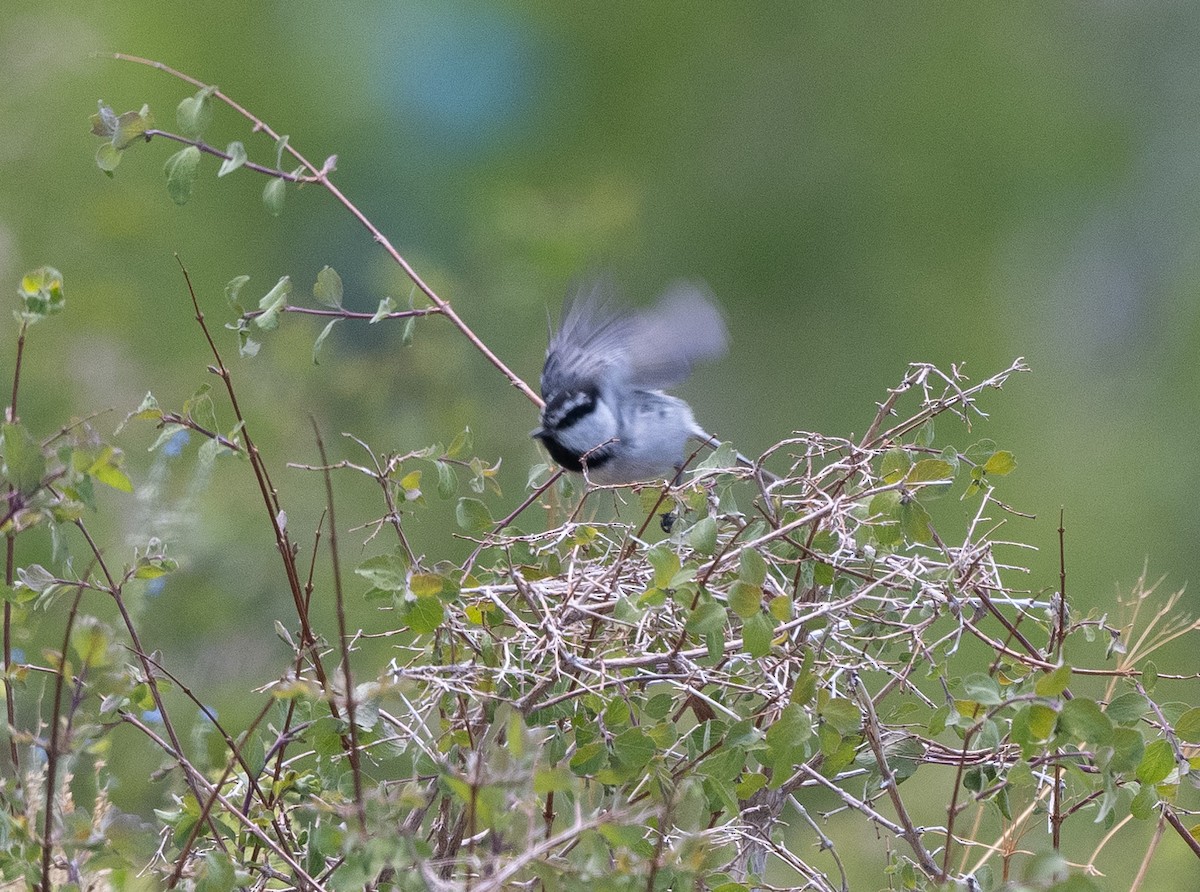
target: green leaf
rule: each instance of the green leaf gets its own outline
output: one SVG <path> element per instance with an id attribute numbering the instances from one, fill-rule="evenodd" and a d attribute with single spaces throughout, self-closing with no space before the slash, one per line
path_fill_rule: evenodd
<path id="1" fill-rule="evenodd" d="M 1143 664 L 1141 681 L 1144 689 L 1147 693 L 1152 691 L 1156 685 L 1158 678 L 1157 665 L 1152 661 L 1148 660 Z"/>
<path id="2" fill-rule="evenodd" d="M 105 142 L 98 147 L 95 154 L 95 160 L 98 168 L 107 175 L 111 177 L 116 168 L 118 167 L 122 158 L 122 153 L 110 142 Z"/>
<path id="3" fill-rule="evenodd" d="M 1169 777 L 1176 767 L 1174 752 L 1169 742 L 1164 739 L 1156 739 L 1146 746 L 1145 752 L 1137 768 L 1136 775 L 1139 782 L 1148 785 L 1156 785 Z"/>
<path id="4" fill-rule="evenodd" d="M 179 431 L 186 431 L 187 429 L 184 425 L 176 423 L 170 423 L 164 425 L 154 443 L 149 447 L 147 451 L 154 451 L 172 440 Z"/>
<path id="5" fill-rule="evenodd" d="M 736 786 L 736 794 L 740 800 L 745 801 L 768 784 L 768 778 L 760 772 L 743 774 Z M 715 888 L 720 889 L 736 888 L 748 891 L 748 887 L 741 886 L 737 884 L 726 884 Z"/>
<path id="6" fill-rule="evenodd" d="M 1057 697 L 1066 689 L 1070 681 L 1071 673 L 1071 667 L 1065 664 L 1039 678 L 1035 685 L 1035 692 L 1038 696 L 1047 697 Z"/>
<path id="7" fill-rule="evenodd" d="M 138 420 L 160 421 L 164 414 L 152 392 L 148 391 L 138 408 L 128 414 L 122 423 L 117 429 L 118 434 L 129 421 Z"/>
<path id="8" fill-rule="evenodd" d="M 459 498 L 456 508 L 456 521 L 461 528 L 469 532 L 479 533 L 490 530 L 494 522 L 486 506 L 480 500 L 468 497 Z"/>
<path id="9" fill-rule="evenodd" d="M 239 275 L 227 283 L 225 287 L 225 295 L 229 303 L 239 314 L 243 314 L 245 311 L 239 299 L 239 295 L 242 288 L 251 278 L 247 275 Z"/>
<path id="10" fill-rule="evenodd" d="M 758 659 L 764 657 L 770 652 L 771 642 L 773 638 L 775 625 L 772 619 L 765 612 L 758 611 L 744 621 L 742 633 L 744 650 L 752 657 Z"/>
<path id="11" fill-rule="evenodd" d="M 453 467 L 445 461 L 436 461 L 435 465 L 438 475 L 438 482 L 437 491 L 440 497 L 444 499 L 452 497 L 455 493 L 457 489 L 457 475 Z"/>
<path id="12" fill-rule="evenodd" d="M 226 149 L 226 154 L 228 157 L 223 160 L 218 171 L 218 177 L 223 177 L 232 172 L 236 171 L 244 165 L 248 159 L 246 150 L 242 142 L 236 140 L 229 143 Z"/>
<path id="13" fill-rule="evenodd" d="M 191 196 L 201 157 L 200 149 L 195 146 L 187 146 L 169 157 L 164 165 L 168 192 L 171 198 L 176 204 L 181 206 L 187 203 Z"/>
<path id="14" fill-rule="evenodd" d="M 763 591 L 761 587 L 737 579 L 730 588 L 728 598 L 729 608 L 739 617 L 746 619 L 759 613 L 762 608 Z"/>
<path id="15" fill-rule="evenodd" d="M 906 482 L 913 485 L 922 498 L 928 500 L 937 498 L 948 492 L 952 486 L 955 474 L 955 468 L 950 462 L 943 459 L 925 459 L 915 463 L 906 476 Z"/>
<path id="16" fill-rule="evenodd" d="M 4 473 L 9 483 L 25 496 L 33 494 L 40 486 L 46 471 L 45 459 L 40 445 L 22 424 L 5 423 L 0 428 L 3 439 Z"/>
<path id="17" fill-rule="evenodd" d="M 1122 725 L 1132 725 L 1138 722 L 1150 709 L 1150 704 L 1147 698 L 1137 691 L 1127 691 L 1114 698 L 1108 705 L 1105 711 L 1109 718 L 1116 723 Z M 1199 715 L 1200 710 L 1195 710 Z"/>
<path id="18" fill-rule="evenodd" d="M 700 603 L 688 618 L 685 627 L 686 631 L 700 635 L 705 635 L 724 632 L 726 617 L 726 609 L 711 599 Z"/>
<path id="19" fill-rule="evenodd" d="M 315 340 L 312 349 L 312 360 L 314 365 L 318 365 L 318 354 L 323 344 L 335 325 L 342 320 L 339 318 L 334 318 L 329 321 Z"/>
<path id="20" fill-rule="evenodd" d="M 778 718 L 767 730 L 765 738 L 768 749 L 759 756 L 761 764 L 772 769 L 771 787 L 779 787 L 790 775 L 792 766 L 806 755 L 806 743 L 812 736 L 813 731 L 811 722 L 804 710 L 796 703 L 789 703 L 783 710 Z"/>
<path id="21" fill-rule="evenodd" d="M 954 474 L 954 469 L 950 463 L 942 459 L 924 459 L 913 464 L 904 479 L 910 483 L 926 483 L 934 481 L 952 481 Z"/>
<path id="22" fill-rule="evenodd" d="M 54 267 L 43 266 L 25 274 L 20 281 L 18 292 L 21 299 L 21 307 L 15 314 L 18 320 L 33 324 L 47 317 L 61 312 L 65 307 L 65 299 L 62 274 Z"/>
<path id="23" fill-rule="evenodd" d="M 1105 745 L 1111 741 L 1113 732 L 1113 723 L 1100 709 L 1095 701 L 1081 697 L 1077 697 L 1064 703 L 1059 718 L 1059 729 L 1072 739 L 1080 740 L 1093 745 Z"/>
<path id="24" fill-rule="evenodd" d="M 466 426 L 452 441 L 445 453 L 445 458 L 457 458 L 470 451 L 472 447 L 472 439 L 470 428 Z"/>
<path id="25" fill-rule="evenodd" d="M 818 679 L 813 670 L 815 659 L 811 649 L 806 652 L 799 675 L 791 694 L 790 701 L 802 706 L 806 705 L 812 701 L 816 694 Z"/>
<path id="26" fill-rule="evenodd" d="M 931 447 L 934 441 L 935 426 L 933 419 L 929 419 L 920 426 L 913 434 L 913 441 L 915 445 L 927 448 Z"/>
<path id="27" fill-rule="evenodd" d="M 973 673 L 963 678 L 963 686 L 966 696 L 972 701 L 986 706 L 997 705 L 1002 702 L 997 681 L 992 677 L 984 673 Z"/>
<path id="28" fill-rule="evenodd" d="M 741 554 L 739 570 L 739 579 L 752 586 L 761 587 L 765 581 L 767 569 L 766 563 L 762 555 L 752 549 L 744 549 Z"/>
<path id="29" fill-rule="evenodd" d="M 846 698 L 831 698 L 819 712 L 820 716 L 844 737 L 856 733 L 861 725 L 861 713 L 856 704 Z"/>
<path id="30" fill-rule="evenodd" d="M 639 826 L 608 824 L 601 824 L 596 831 L 604 838 L 613 849 L 626 849 L 640 853 L 645 847 L 645 829 Z"/>
<path id="31" fill-rule="evenodd" d="M 595 772 L 606 764 L 608 753 L 603 741 L 594 741 L 589 743 L 578 745 L 573 755 L 569 761 L 570 770 L 578 776 L 586 776 Z"/>
<path id="32" fill-rule="evenodd" d="M 871 498 L 868 508 L 869 515 L 878 518 L 883 521 L 895 521 L 899 519 L 900 501 L 900 493 L 895 490 L 889 490 L 877 494 Z"/>
<path id="33" fill-rule="evenodd" d="M 40 564 L 33 564 L 27 567 L 17 568 L 16 573 L 17 581 L 15 585 L 19 588 L 24 588 L 37 593 L 39 595 L 44 595 L 61 585 L 58 579 Z"/>
<path id="34" fill-rule="evenodd" d="M 835 575 L 833 566 L 827 563 L 819 561 L 806 562 L 812 568 L 812 583 L 818 585 L 823 586 L 832 585 L 834 581 Z"/>
<path id="35" fill-rule="evenodd" d="M 119 152 L 138 139 L 144 137 L 146 131 L 153 126 L 153 117 L 147 105 L 143 105 L 140 111 L 130 111 L 117 116 L 112 108 L 100 101 L 98 105 L 98 113 L 90 117 L 93 135 L 108 139 L 111 146 Z"/>
<path id="36" fill-rule="evenodd" d="M 444 609 L 440 599 L 433 597 L 428 598 L 419 598 L 411 602 L 404 618 L 406 623 L 411 630 L 418 634 L 430 634 L 438 629 L 444 619 Z"/>
<path id="37" fill-rule="evenodd" d="M 445 580 L 440 576 L 435 574 L 421 573 L 414 573 L 409 581 L 410 590 L 416 598 L 431 597 L 439 594 L 443 591 Z"/>
<path id="38" fill-rule="evenodd" d="M 201 467 L 207 469 L 211 467 L 216 458 L 225 453 L 225 448 L 215 439 L 205 437 L 202 439 L 197 451 L 197 457 Z"/>
<path id="39" fill-rule="evenodd" d="M 960 499 L 965 500 L 975 495 L 988 489 L 989 485 L 986 481 L 985 477 L 977 468 L 972 471 L 972 478 Z"/>
<path id="40" fill-rule="evenodd" d="M 211 97 L 216 90 L 216 86 L 204 86 L 194 96 L 183 98 L 177 107 L 176 114 L 177 123 L 183 134 L 192 137 L 197 137 L 201 135 L 212 119 Z"/>
<path id="41" fill-rule="evenodd" d="M 407 587 L 407 564 L 398 552 L 374 556 L 364 561 L 355 569 L 355 573 L 367 580 L 375 588 L 391 592 L 404 592 Z"/>
<path id="42" fill-rule="evenodd" d="M 912 498 L 907 499 L 901 498 L 899 508 L 899 517 L 901 529 L 909 541 L 925 544 L 933 544 L 934 540 L 932 532 L 932 519 L 921 503 Z"/>
<path id="43" fill-rule="evenodd" d="M 183 403 L 183 412 L 185 416 L 201 427 L 211 432 L 215 432 L 219 427 L 215 413 L 215 407 L 210 392 L 212 387 L 208 384 L 203 384 Z"/>
<path id="44" fill-rule="evenodd" d="M 668 589 L 672 580 L 681 569 L 681 562 L 679 556 L 664 542 L 657 545 L 646 552 L 646 559 L 654 570 L 653 584 L 660 589 Z"/>
<path id="45" fill-rule="evenodd" d="M 880 475 L 886 484 L 896 483 L 903 479 L 912 463 L 906 451 L 902 449 L 890 449 L 882 457 L 880 467 Z"/>
<path id="46" fill-rule="evenodd" d="M 613 756 L 627 768 L 635 770 L 642 770 L 655 755 L 657 748 L 653 740 L 641 728 L 633 727 L 623 732 L 616 737 L 613 743 Z"/>
<path id="47" fill-rule="evenodd" d="M 543 796 L 548 793 L 570 791 L 576 786 L 575 777 L 561 765 L 550 768 L 539 768 L 534 772 L 533 781 L 533 790 L 536 795 Z"/>
<path id="48" fill-rule="evenodd" d="M 1012 453 L 1008 451 L 997 451 L 991 455 L 983 465 L 984 473 L 993 476 L 1003 476 L 1012 472 L 1017 467 Z"/>
<path id="49" fill-rule="evenodd" d="M 736 452 L 730 443 L 722 443 L 702 460 L 695 465 L 698 470 L 717 469 L 722 469 L 735 467 L 737 463 Z"/>
<path id="50" fill-rule="evenodd" d="M 966 448 L 964 455 L 969 460 L 977 464 L 983 464 L 993 454 L 997 451 L 995 441 L 988 438 L 984 438 Z"/>
<path id="51" fill-rule="evenodd" d="M 177 563 L 173 560 L 160 555 L 140 557 L 134 571 L 134 578 L 146 580 L 157 578 L 177 570 Z"/>
<path id="52" fill-rule="evenodd" d="M 282 213 L 286 191 L 286 181 L 278 176 L 271 176 L 263 188 L 262 200 L 267 211 L 270 215 L 278 217 Z"/>
<path id="53" fill-rule="evenodd" d="M 139 111 L 131 111 L 121 114 L 117 119 L 117 127 L 112 137 L 113 146 L 119 150 L 123 150 L 137 140 L 145 138 L 146 132 L 153 127 L 155 122 L 148 105 L 144 104 Z"/>
<path id="54" fill-rule="evenodd" d="M 1112 774 L 1125 774 L 1134 770 L 1139 764 L 1145 753 L 1145 742 L 1141 734 L 1136 729 L 1125 727 L 1119 727 L 1114 730 L 1112 750 L 1112 756 L 1106 767 L 1107 771 Z"/>
<path id="55" fill-rule="evenodd" d="M 715 552 L 717 540 L 718 529 L 716 519 L 711 516 L 707 516 L 693 525 L 686 535 L 686 541 L 691 548 L 700 554 L 711 555 Z"/>
<path id="56" fill-rule="evenodd" d="M 100 454 L 85 472 L 89 476 L 116 490 L 129 493 L 133 492 L 133 486 L 127 475 L 120 468 L 123 453 L 113 447 L 109 446 L 103 448 Z"/>
<path id="57" fill-rule="evenodd" d="M 290 277 L 286 275 L 279 279 L 277 283 L 259 302 L 260 315 L 256 316 L 254 322 L 261 330 L 274 330 L 278 325 L 280 315 L 291 293 L 292 288 Z"/>
<path id="58" fill-rule="evenodd" d="M 1138 820 L 1148 820 L 1156 816 L 1156 808 L 1159 798 L 1155 786 L 1146 784 L 1142 786 L 1130 802 L 1130 814 Z M 1193 831 L 1192 836 L 1197 835 Z"/>
<path id="59" fill-rule="evenodd" d="M 344 289 L 340 275 L 331 267 L 326 264 L 317 275 L 313 290 L 314 298 L 321 304 L 329 308 L 338 309 L 342 308 Z"/>
<path id="60" fill-rule="evenodd" d="M 1175 732 L 1180 739 L 1188 743 L 1200 743 L 1200 707 L 1188 709 L 1178 720 L 1175 727 Z"/>
<path id="61" fill-rule="evenodd" d="M 1054 709 L 1043 704 L 1034 703 L 1026 705 L 1013 716 L 1011 735 L 1014 741 L 1023 748 L 1024 753 L 1026 747 L 1032 748 L 1049 740 L 1054 730 L 1058 714 Z M 1031 748 L 1027 757 L 1034 752 Z"/>
<path id="62" fill-rule="evenodd" d="M 114 110 L 102 100 L 98 100 L 98 112 L 90 117 L 93 135 L 110 138 L 115 134 L 117 126 L 117 116 Z"/>
<path id="63" fill-rule="evenodd" d="M 372 318 L 370 319 L 368 324 L 374 324 L 383 319 L 396 310 L 396 302 L 389 296 L 385 296 L 380 302 L 376 311 Z"/>

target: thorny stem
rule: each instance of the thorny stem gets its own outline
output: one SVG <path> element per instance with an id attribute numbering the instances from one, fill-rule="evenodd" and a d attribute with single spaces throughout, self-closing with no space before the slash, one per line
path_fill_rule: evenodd
<path id="1" fill-rule="evenodd" d="M 221 789 L 236 765 L 241 765 L 246 773 L 248 785 L 252 787 L 257 786 L 256 781 L 247 765 L 237 744 L 221 729 L 230 753 L 221 776 L 213 786 L 208 798 L 204 801 L 199 820 L 194 823 L 185 842 L 180 847 L 174 870 L 166 885 L 166 889 L 175 889 L 188 863 L 190 853 L 197 837 L 200 826 L 207 821 Z M 261 722 L 269 713 L 274 704 L 269 699 L 246 729 L 243 739 L 249 740 Z M 280 828 L 273 815 L 271 822 L 278 833 Z M 209 717 L 216 724 L 215 717 Z"/>
<path id="2" fill-rule="evenodd" d="M 326 887 L 309 874 L 289 852 L 269 837 L 254 820 L 220 793 L 219 787 L 211 782 L 185 758 L 180 750 L 175 749 L 132 713 L 123 710 L 117 714 L 126 723 L 137 729 L 183 768 L 191 784 L 197 785 L 207 793 L 214 795 L 226 813 L 237 821 L 249 834 L 253 836 L 266 848 L 279 857 L 312 892 L 324 892 Z M 197 793 L 197 801 L 202 801 L 202 797 Z"/>
<path id="3" fill-rule="evenodd" d="M 42 847 L 42 873 L 41 884 L 42 892 L 52 892 L 50 865 L 54 845 L 53 834 L 55 807 L 60 800 L 56 790 L 57 767 L 60 753 L 65 742 L 59 739 L 64 718 L 62 714 L 62 696 L 65 685 L 70 639 L 79 605 L 84 592 L 84 586 L 77 586 L 64 629 L 62 646 L 58 656 L 58 665 L 55 675 L 54 698 L 51 714 L 49 742 L 46 751 L 46 789 Z M 86 673 L 86 663 L 80 673 Z"/>
<path id="4" fill-rule="evenodd" d="M 888 762 L 880 737 L 878 720 L 871 697 L 853 672 L 850 677 L 864 712 L 864 732 L 882 776 L 882 784 L 892 802 L 901 826 L 901 836 L 911 847 L 923 871 L 932 879 L 945 881 L 945 877 L 923 844 L 920 833 L 911 820 L 904 802 L 899 792 L 895 775 Z"/>
<path id="5" fill-rule="evenodd" d="M 155 705 L 156 710 L 172 745 L 173 752 L 178 754 L 180 766 L 184 766 L 183 749 L 161 694 L 153 664 L 141 641 L 121 591 L 121 587 L 110 571 L 101 551 L 81 519 L 76 519 L 74 524 L 82 535 L 106 582 L 105 590 L 113 600 L 122 618 L 122 622 L 143 672 L 145 681 Z M 224 839 L 210 817 L 208 824 L 215 842 L 222 850 L 226 851 Z M 184 775 L 185 782 L 198 802 L 201 798 L 191 773 L 185 770 Z"/>
<path id="6" fill-rule="evenodd" d="M 440 311 L 435 307 L 393 311 L 377 316 L 377 312 L 353 311 L 342 308 L 335 309 L 310 307 L 287 304 L 279 308 L 280 312 L 339 319 L 347 319 L 368 321 L 385 319 L 390 320 L 438 315 Z M 266 311 L 260 310 L 252 310 L 246 312 L 242 318 L 253 319 L 262 315 Z"/>
<path id="7" fill-rule="evenodd" d="M 526 499 L 504 518 L 495 523 L 490 533 L 480 541 L 463 565 L 461 582 L 465 583 L 479 555 L 487 545 L 490 540 L 511 523 L 561 478 L 564 472 L 560 469 L 552 474 L 545 482 L 534 489 Z"/>
<path id="8" fill-rule="evenodd" d="M 1068 613 L 1068 607 L 1066 583 L 1065 544 L 1064 508 L 1060 508 L 1060 514 L 1058 530 L 1060 577 L 1060 586 L 1058 594 L 1058 609 L 1056 622 L 1054 623 L 1055 637 L 1051 644 L 1051 659 L 1061 659 L 1061 651 L 1067 631 Z"/>
<path id="9" fill-rule="evenodd" d="M 326 511 L 329 521 L 329 540 L 341 658 L 342 681 L 344 686 L 349 739 L 347 750 L 353 780 L 355 813 L 360 830 L 366 831 L 366 819 L 364 803 L 356 715 L 356 703 L 351 664 L 350 640 L 346 623 L 344 596 L 342 585 L 332 482 L 324 443 L 315 419 L 311 419 L 316 443 L 322 464 L 325 468 L 323 474 L 326 492 Z"/>
<path id="10" fill-rule="evenodd" d="M 12 603 L 6 598 L 3 608 L 3 658 L 5 701 L 8 734 L 9 758 L 17 791 L 21 789 L 23 782 L 18 748 L 13 733 L 16 727 L 15 704 L 12 681 Z M 7 422 L 15 425 L 18 421 L 17 401 L 25 340 L 28 322 L 23 320 L 19 330 L 10 403 L 7 414 Z M 5 584 L 11 589 L 15 578 L 15 533 L 11 528 L 6 534 Z M 17 492 L 15 485 L 9 484 L 8 491 L 10 503 Z"/>

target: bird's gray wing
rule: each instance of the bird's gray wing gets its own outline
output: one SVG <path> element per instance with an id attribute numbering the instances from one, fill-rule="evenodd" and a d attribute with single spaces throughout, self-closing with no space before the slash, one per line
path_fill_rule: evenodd
<path id="1" fill-rule="evenodd" d="M 559 327 L 550 340 L 541 379 L 541 388 L 544 395 L 551 391 L 604 387 L 624 379 L 630 366 L 629 349 L 635 318 L 618 304 L 610 284 L 605 280 L 596 280 L 584 286 L 567 301 Z"/>
<path id="2" fill-rule="evenodd" d="M 626 351 L 629 363 L 628 382 L 633 386 L 644 389 L 660 389 L 679 383 L 687 377 L 696 362 L 717 358 L 725 352 L 728 338 L 724 318 L 708 291 L 702 284 L 682 281 L 671 285 L 653 306 L 634 315 L 628 326 Z"/>
<path id="3" fill-rule="evenodd" d="M 723 355 L 727 345 L 727 333 L 723 317 L 704 286 L 688 282 L 674 283 L 652 307 L 634 312 L 621 308 L 607 279 L 590 283 L 568 301 L 560 327 L 551 338 L 541 380 L 543 395 L 549 390 L 565 390 L 589 386 L 605 389 L 620 386 L 647 389 L 666 388 L 685 379 L 696 362 Z"/>

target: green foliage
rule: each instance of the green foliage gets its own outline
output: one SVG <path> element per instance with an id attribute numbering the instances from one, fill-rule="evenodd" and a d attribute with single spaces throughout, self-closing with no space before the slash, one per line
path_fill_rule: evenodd
<path id="1" fill-rule="evenodd" d="M 140 111 L 129 111 L 119 115 L 110 107 L 100 101 L 98 113 L 91 117 L 92 134 L 105 140 L 97 150 L 96 161 L 98 166 L 106 175 L 111 176 L 120 162 L 124 151 L 138 139 L 149 138 L 147 134 L 154 124 L 153 117 L 148 106 L 143 106 Z"/>
<path id="2" fill-rule="evenodd" d="M 213 115 L 212 95 L 216 92 L 216 86 L 205 86 L 194 95 L 181 100 L 177 107 L 176 114 L 176 120 L 181 132 L 184 136 L 196 138 L 200 137 L 211 122 Z"/>
<path id="3" fill-rule="evenodd" d="M 990 440 L 957 443 L 933 422 L 948 411 L 968 420 L 982 397 L 1024 368 L 1020 362 L 975 386 L 926 365 L 913 366 L 895 397 L 921 382 L 915 406 L 888 399 L 859 443 L 809 433 L 790 442 L 791 464 L 769 485 L 739 465 L 728 444 L 703 457 L 676 485 L 646 484 L 632 495 L 560 483 L 526 499 L 499 490 L 495 462 L 475 456 L 471 433 L 398 456 L 376 452 L 308 469 L 313 491 L 365 476 L 380 494 L 376 520 L 352 549 L 342 528 L 320 530 L 358 563 L 331 584 L 316 569 L 324 554 L 301 546 L 315 530 L 292 537 L 282 497 L 233 395 L 234 377 L 214 348 L 218 388 L 202 385 L 173 409 L 148 394 L 121 428 L 162 448 L 184 430 L 200 440 L 192 461 L 206 473 L 238 474 L 276 546 L 265 556 L 294 601 L 295 617 L 241 633 L 264 642 L 273 634 L 289 648 L 274 684 L 245 694 L 261 707 L 254 721 L 227 728 L 143 637 L 130 601 L 179 566 L 160 540 L 144 537 L 126 564 L 88 533 L 88 512 L 111 510 L 141 485 L 124 471 L 121 450 L 83 423 L 35 434 L 12 414 L 1 430 L 7 535 L 80 533 L 40 563 L 9 564 L 4 650 L 14 749 L 0 817 L 0 880 L 38 884 L 45 864 L 69 864 L 88 882 L 145 873 L 164 883 L 177 872 L 192 889 L 265 888 L 364 889 L 484 888 L 749 890 L 764 883 L 747 864 L 800 873 L 811 888 L 843 888 L 846 858 L 873 858 L 893 888 L 1001 887 L 1001 874 L 1034 889 L 1093 889 L 1068 840 L 1094 822 L 1107 831 L 1182 813 L 1198 767 L 1183 746 L 1200 738 L 1200 709 L 1174 701 L 1148 655 L 1179 629 L 1156 626 L 1167 609 L 1122 630 L 1060 608 L 1061 595 L 1031 595 L 1010 581 L 1018 571 L 991 515 L 1010 513 L 994 492 L 1017 462 Z M 339 274 L 323 267 L 312 290 L 318 309 L 293 306 L 288 275 L 246 310 L 241 275 L 225 287 L 241 354 L 250 358 L 289 313 L 331 317 L 313 344 L 314 361 L 336 321 L 374 324 L 394 318 L 396 302 L 385 296 L 374 314 L 346 312 Z M 262 198 L 272 214 L 282 210 L 288 137 L 275 137 L 273 169 L 251 164 L 239 142 L 222 153 L 201 142 L 220 94 L 207 86 L 177 106 L 180 149 L 165 162 L 169 197 L 180 205 L 190 197 L 205 149 L 226 157 L 219 172 L 268 175 Z M 161 795 L 142 849 L 115 845 L 91 828 L 137 826 L 109 802 L 105 753 L 118 742 L 144 751 Z M 149 111 L 118 115 L 104 105 L 93 119 L 100 168 L 110 175 L 128 146 L 153 132 Z M 448 540 L 431 556 L 414 549 L 409 533 L 431 507 L 429 480 L 472 550 L 458 561 Z M 12 625 L 35 611 L 63 622 L 62 636 L 28 663 L 9 657 Z M 61 276 L 47 268 L 22 280 L 21 328 L 62 309 Z M 372 658 L 363 631 L 344 627 L 347 597 L 379 609 L 391 658 Z M 776 832 L 785 823 L 813 828 L 820 847 Z M 81 797 L 72 782 L 91 769 L 96 778 Z M 1096 656 L 1098 632 L 1123 645 Z M 1153 600 L 1154 587 L 1141 587 L 1130 603 Z M 402 315 L 407 339 L 417 310 Z"/>
<path id="4" fill-rule="evenodd" d="M 65 298 L 62 273 L 51 267 L 41 267 L 23 276 L 18 289 L 22 304 L 15 312 L 16 319 L 24 324 L 33 324 L 49 316 L 62 312 L 65 307 Z"/>
<path id="5" fill-rule="evenodd" d="M 172 200 L 178 205 L 184 205 L 190 199 L 198 171 L 201 158 L 201 151 L 196 146 L 186 146 L 168 158 L 164 165 L 164 170 L 167 180 L 167 190 Z"/>

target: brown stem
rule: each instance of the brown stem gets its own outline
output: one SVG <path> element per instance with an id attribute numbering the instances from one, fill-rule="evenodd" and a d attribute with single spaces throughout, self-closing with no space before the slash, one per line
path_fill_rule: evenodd
<path id="1" fill-rule="evenodd" d="M 301 625 L 301 649 L 307 652 L 322 689 L 325 693 L 330 693 L 329 685 L 309 620 L 309 615 L 295 560 L 295 551 L 288 535 L 280 520 L 281 508 L 264 462 L 250 435 L 232 383 L 232 376 L 225 365 L 208 329 L 187 269 L 176 254 L 191 300 L 197 322 L 200 326 L 216 364 L 210 368 L 223 382 L 235 416 L 239 423 L 246 448 L 284 567 L 297 615 Z M 339 711 L 331 698 L 330 703 L 331 712 L 337 719 Z"/>
<path id="2" fill-rule="evenodd" d="M 50 734 L 46 752 L 47 759 L 45 807 L 42 846 L 42 869 L 41 886 L 42 892 L 51 892 L 50 864 L 53 847 L 53 831 L 56 797 L 55 790 L 57 767 L 61 743 L 60 736 L 62 700 L 71 634 L 84 588 L 78 585 L 67 617 L 55 680 L 54 698 L 50 724 Z"/>
<path id="3" fill-rule="evenodd" d="M 321 462 L 324 467 L 323 474 L 326 493 L 326 512 L 329 523 L 329 540 L 340 648 L 349 740 L 344 743 L 350 763 L 354 789 L 355 811 L 360 830 L 366 831 L 366 821 L 362 783 L 356 714 L 356 702 L 351 667 L 349 639 L 347 627 L 339 555 L 332 482 L 324 443 L 315 420 L 310 418 Z"/>

